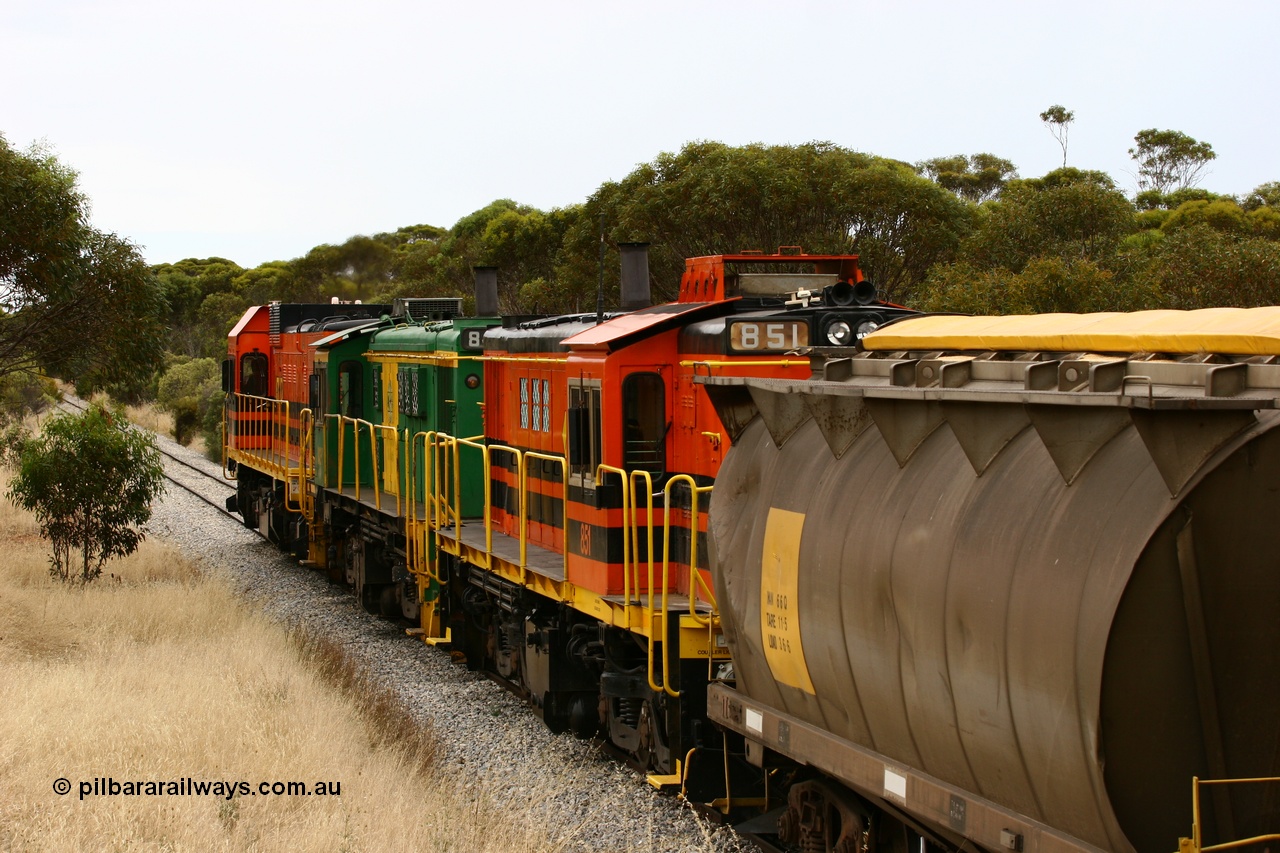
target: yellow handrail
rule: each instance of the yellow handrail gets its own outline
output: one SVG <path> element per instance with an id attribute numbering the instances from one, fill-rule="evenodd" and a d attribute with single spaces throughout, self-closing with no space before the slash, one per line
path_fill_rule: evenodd
<path id="1" fill-rule="evenodd" d="M 362 423 L 370 428 L 371 439 L 373 435 L 373 423 L 361 419 L 341 416 L 341 424 L 351 423 L 353 428 L 354 454 L 354 474 L 355 482 L 354 487 L 355 499 L 359 502 L 361 493 L 360 460 L 359 445 L 360 435 L 359 428 Z M 375 504 L 380 511 L 380 502 L 377 498 L 376 487 L 378 472 L 376 454 L 372 452 L 372 439 L 371 441 L 371 463 L 373 467 L 373 480 L 375 484 Z M 339 488 L 342 484 L 340 479 Z M 345 432 L 339 434 L 345 435 Z"/>
<path id="2" fill-rule="evenodd" d="M 784 367 L 797 366 L 811 367 L 811 361 L 807 358 L 802 359 L 792 358 L 781 358 L 777 359 L 752 359 L 730 360 L 683 360 L 678 364 L 682 367 L 694 367 L 696 372 L 697 366 L 705 366 L 709 369 L 717 367 L 780 366 Z"/>
<path id="3" fill-rule="evenodd" d="M 528 450 L 523 452 L 523 461 L 520 467 L 519 477 L 520 521 L 520 565 L 522 569 L 527 568 L 527 542 L 528 508 L 527 493 L 528 487 L 527 464 L 530 459 L 547 461 L 559 464 L 562 478 L 562 516 L 567 531 L 568 493 L 568 467 L 566 457 L 559 455 L 554 455 Z M 562 549 L 564 562 L 564 571 L 567 578 L 567 541 Z"/>
<path id="4" fill-rule="evenodd" d="M 630 543 L 630 529 L 626 521 L 630 515 L 629 484 L 628 472 L 623 469 L 601 463 L 597 467 L 595 475 L 597 483 L 603 484 L 602 474 L 608 473 L 617 474 L 621 478 L 620 489 L 622 498 L 623 532 L 624 619 L 626 629 L 632 627 L 631 573 L 629 560 L 631 548 Z M 639 594 L 637 582 L 636 598 L 638 603 Z M 608 558 L 606 548 L 606 563 Z"/>
<path id="5" fill-rule="evenodd" d="M 419 431 L 409 439 L 406 451 L 406 471 L 405 484 L 408 494 L 406 499 L 407 543 L 412 543 L 413 554 L 409 561 L 409 570 L 417 575 L 421 562 L 421 573 L 443 585 L 444 580 L 433 567 L 429 556 L 424 562 L 419 556 L 420 552 L 429 550 L 428 543 L 430 532 L 435 529 L 439 511 L 436 504 L 435 481 L 439 466 L 434 464 L 432 454 L 438 451 L 437 431 Z M 410 463 L 410 457 L 416 457 L 420 438 L 422 447 L 421 462 L 424 508 L 424 520 L 420 525 L 417 519 L 417 490 L 419 465 Z"/>
<path id="6" fill-rule="evenodd" d="M 1269 834 L 1207 846 L 1202 845 L 1199 786 L 1206 785 L 1218 785 L 1280 782 L 1280 777 L 1266 777 L 1204 780 L 1193 776 L 1192 800 L 1193 814 L 1192 837 L 1179 839 L 1179 853 L 1205 853 L 1242 847 L 1263 842 L 1280 840 L 1280 833 Z"/>
<path id="7" fill-rule="evenodd" d="M 669 518 L 670 506 L 670 490 L 673 483 L 682 480 L 687 481 L 691 490 L 691 523 L 689 603 L 690 614 L 696 621 L 706 626 L 711 625 L 718 610 L 713 590 L 709 588 L 698 570 L 697 561 L 697 540 L 699 529 L 699 495 L 713 491 L 713 486 L 700 486 L 688 475 L 676 475 L 668 483 L 663 493 Z M 712 615 L 703 620 L 697 610 L 699 587 L 706 593 L 706 601 L 711 607 Z"/>
<path id="8" fill-rule="evenodd" d="M 312 479 L 308 464 L 308 454 L 312 429 L 312 411 L 308 408 L 303 408 L 298 412 L 299 427 L 298 464 L 293 468 L 289 464 L 291 455 L 288 451 L 294 449 L 291 441 L 285 456 L 285 506 L 286 510 L 301 514 L 311 523 L 313 513 L 308 512 L 307 501 L 308 492 L 306 485 Z M 298 483 L 298 499 L 297 506 L 291 506 L 289 502 L 289 484 L 295 476 Z M 289 417 L 288 409 L 286 407 L 286 430 Z"/>
<path id="9" fill-rule="evenodd" d="M 382 489 L 379 476 L 377 437 L 379 431 L 385 432 L 389 431 L 396 444 L 397 459 L 399 455 L 399 432 L 395 426 L 387 424 L 376 424 L 370 423 L 371 447 L 371 456 L 373 460 L 373 480 L 375 492 L 375 505 L 381 511 L 381 497 Z M 397 488 L 396 493 L 396 515 L 400 514 L 402 510 L 402 488 Z"/>
<path id="10" fill-rule="evenodd" d="M 484 502 L 485 555 L 486 569 L 492 568 L 493 545 L 492 498 L 492 480 L 487 474 L 491 467 L 491 451 L 510 452 L 516 456 L 518 475 L 522 475 L 524 462 L 521 452 L 517 449 L 499 445 L 490 446 L 476 440 L 454 437 L 441 433 L 443 440 L 453 449 L 454 475 L 454 498 L 457 506 L 453 508 L 453 514 L 460 527 L 461 521 L 461 503 L 462 497 L 460 469 L 461 465 L 460 448 L 471 447 L 481 451 L 483 463 Z M 443 499 L 448 503 L 448 498 L 446 494 Z"/>

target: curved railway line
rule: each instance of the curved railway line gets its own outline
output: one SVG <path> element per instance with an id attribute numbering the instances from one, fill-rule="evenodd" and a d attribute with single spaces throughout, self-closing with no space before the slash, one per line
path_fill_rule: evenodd
<path id="1" fill-rule="evenodd" d="M 238 519 L 225 508 L 225 497 L 235 491 L 234 483 L 207 471 L 185 460 L 170 452 L 158 443 L 157 448 L 164 458 L 166 480 L 217 510 L 221 514 Z M 82 412 L 88 407 L 84 401 L 74 397 L 64 397 L 59 404 L 60 409 Z M 212 498 L 198 489 L 195 484 L 208 485 L 209 480 L 223 491 L 222 500 Z M 177 476 L 172 467 L 176 465 L 188 472 Z"/>

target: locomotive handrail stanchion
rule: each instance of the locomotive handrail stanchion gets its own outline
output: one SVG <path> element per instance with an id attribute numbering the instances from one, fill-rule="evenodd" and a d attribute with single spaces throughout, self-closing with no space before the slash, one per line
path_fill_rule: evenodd
<path id="1" fill-rule="evenodd" d="M 333 463 L 334 467 L 334 481 L 329 483 L 329 487 L 336 487 L 340 492 L 342 487 L 344 468 L 343 462 L 344 450 L 344 435 L 341 415 L 333 413 L 326 413 L 324 417 L 326 421 L 332 420 L 336 422 L 334 432 L 336 447 L 336 459 Z M 329 480 L 329 472 L 327 463 L 326 468 L 326 480 Z M 326 445 L 328 440 L 328 435 L 326 435 Z"/>
<path id="2" fill-rule="evenodd" d="M 664 527 L 664 544 L 663 581 L 665 586 L 668 582 L 667 574 L 670 554 L 670 501 L 673 487 L 679 483 L 686 483 L 691 492 L 690 580 L 689 605 L 690 615 L 700 624 L 707 626 L 711 625 L 718 608 L 713 591 L 708 588 L 697 569 L 697 543 L 699 503 L 698 496 L 712 491 L 713 486 L 699 486 L 690 474 L 678 474 L 672 476 L 664 488 L 664 501 L 667 518 Z M 713 615 L 705 619 L 698 614 L 696 606 L 699 599 L 697 593 L 699 586 L 707 593 L 706 601 L 712 608 Z"/>
<path id="3" fill-rule="evenodd" d="M 1233 849 L 1270 841 L 1280 841 L 1280 833 L 1273 833 L 1206 846 L 1202 846 L 1202 831 L 1200 815 L 1200 785 L 1220 785 L 1262 783 L 1280 783 L 1280 777 L 1267 777 L 1220 779 L 1202 779 L 1192 776 L 1192 799 L 1193 815 L 1192 836 L 1179 839 L 1179 853 L 1210 853 L 1214 851 Z"/>
<path id="4" fill-rule="evenodd" d="M 387 424 L 376 424 L 370 423 L 371 441 L 371 454 L 373 458 L 375 498 L 375 503 L 378 509 L 381 509 L 380 497 L 383 491 L 391 492 L 390 488 L 383 489 L 380 483 L 378 459 L 377 435 L 389 431 L 394 441 L 397 460 L 399 459 L 399 432 L 394 426 Z M 398 516 L 402 511 L 402 489 L 398 485 L 395 491 L 396 501 L 396 512 Z M 384 435 L 384 450 L 386 439 Z"/>
<path id="5" fill-rule="evenodd" d="M 487 476 L 493 462 L 493 452 L 512 454 L 516 462 L 517 486 L 518 499 L 520 503 L 519 518 L 519 562 L 522 573 L 522 581 L 527 579 L 527 503 L 525 490 L 526 486 L 526 457 L 529 451 L 524 451 L 505 445 L 486 445 L 485 471 Z M 491 527 L 491 494 L 486 491 L 486 518 Z M 487 539 L 487 549 L 492 552 L 491 533 Z M 486 475 L 486 484 L 490 480 Z M 474 444 L 481 444 L 477 439 Z"/>
<path id="6" fill-rule="evenodd" d="M 360 450 L 359 443 L 360 439 L 359 426 L 359 420 L 347 416 L 343 416 L 344 427 L 349 422 L 352 428 L 353 433 L 354 485 L 354 497 L 359 502 L 361 493 L 361 481 Z"/>
<path id="7" fill-rule="evenodd" d="M 411 450 L 416 450 L 418 439 L 422 439 L 421 467 L 415 465 L 412 469 L 415 475 L 410 478 L 410 495 L 415 502 L 409 512 L 415 523 L 421 541 L 416 544 L 426 556 L 423 562 L 423 572 L 428 578 L 443 584 L 444 580 L 432 564 L 430 553 L 430 538 L 438 527 L 439 512 L 436 506 L 435 482 L 437 466 L 434 464 L 433 453 L 437 452 L 436 430 L 418 432 L 411 440 Z M 420 469 L 422 473 L 421 481 L 423 490 L 424 520 L 418 524 L 416 517 L 416 474 Z"/>
<path id="8" fill-rule="evenodd" d="M 305 508 L 302 503 L 303 481 L 303 458 L 301 444 L 298 448 L 297 459 L 298 463 L 296 469 L 291 463 L 293 446 L 290 440 L 285 457 L 285 507 L 287 511 L 305 515 Z M 290 485 L 296 475 L 298 485 L 298 495 L 295 505 L 290 505 Z M 304 409 L 299 411 L 299 439 L 302 439 L 302 415 L 309 410 Z"/>
<path id="9" fill-rule="evenodd" d="M 715 598 L 714 590 L 707 585 L 697 567 L 697 533 L 699 506 L 699 495 L 713 491 L 713 486 L 697 486 L 695 483 L 692 487 L 691 506 L 692 523 L 690 554 L 690 611 L 694 619 L 704 625 L 711 626 L 718 612 L 718 603 Z M 704 622 L 697 612 L 698 595 L 696 590 L 700 587 L 706 594 L 704 601 L 711 607 L 711 613 Z"/>
<path id="10" fill-rule="evenodd" d="M 652 611 L 652 591 L 654 566 L 653 549 L 653 485 L 651 472 L 643 470 L 635 470 L 630 473 L 632 546 L 636 577 L 636 588 L 639 589 L 639 565 L 640 561 L 639 548 L 640 541 L 639 505 L 637 498 L 637 482 L 642 480 L 645 486 L 648 536 L 647 548 L 648 562 L 649 606 Z"/>
<path id="11" fill-rule="evenodd" d="M 233 434 L 233 418 L 231 413 L 238 410 L 235 399 L 240 395 L 232 393 L 224 396 L 221 438 L 222 464 L 222 475 L 224 480 L 237 480 L 236 476 L 231 473 L 228 466 L 229 458 L 229 441 Z"/>
<path id="12" fill-rule="evenodd" d="M 371 477 L 374 493 L 374 501 L 376 509 L 381 511 L 381 495 L 382 489 L 380 481 L 380 469 L 379 462 L 377 425 L 360 419 L 359 423 L 364 423 L 368 426 L 370 435 Z"/>
<path id="13" fill-rule="evenodd" d="M 315 509 L 315 495 L 308 486 L 315 481 L 315 462 L 314 447 L 315 425 L 314 411 L 309 408 L 305 410 L 307 415 L 307 424 L 304 445 L 305 462 L 304 473 L 305 479 L 302 485 L 307 510 L 306 515 L 309 527 L 314 523 Z"/>
<path id="14" fill-rule="evenodd" d="M 484 475 L 484 519 L 486 551 L 484 568 L 492 569 L 493 550 L 492 489 L 491 477 L 487 475 L 491 469 L 491 450 L 511 452 L 517 456 L 518 470 L 523 470 L 523 459 L 517 449 L 499 445 L 491 447 L 481 442 L 463 438 L 449 438 L 455 448 L 455 499 L 457 503 L 456 516 L 458 524 L 459 542 L 461 538 L 461 479 L 459 470 L 461 447 L 471 447 L 481 451 Z M 522 564 L 523 562 L 523 540 L 522 542 Z"/>
<path id="15" fill-rule="evenodd" d="M 654 605 L 654 533 L 653 516 L 654 512 L 652 475 L 647 470 L 631 471 L 631 495 L 632 503 L 631 522 L 633 530 L 633 543 L 637 567 L 637 590 L 638 586 L 638 567 L 639 559 L 638 546 L 640 534 L 636 493 L 636 484 L 641 481 L 645 487 L 647 519 L 647 603 L 648 609 L 647 676 L 650 689 L 656 692 L 663 691 L 674 697 L 680 694 L 669 687 L 669 667 L 666 661 L 669 651 L 667 642 L 668 590 L 664 579 L 661 601 L 661 612 Z M 661 621 L 663 637 L 663 683 L 659 685 L 654 676 L 654 663 L 658 630 L 659 615 Z"/>
<path id="16" fill-rule="evenodd" d="M 629 528 L 626 521 L 629 515 L 629 500 L 628 475 L 625 470 L 601 463 L 596 470 L 596 482 L 602 482 L 604 473 L 617 474 L 620 478 L 620 491 L 623 505 L 622 509 L 623 523 L 622 527 L 623 539 L 622 557 L 623 561 L 624 597 L 624 619 L 626 628 L 632 628 L 631 574 L 629 566 L 630 543 Z M 637 581 L 636 598 L 639 604 L 639 591 Z M 607 547 L 605 562 L 608 562 Z"/>
<path id="17" fill-rule="evenodd" d="M 548 461 L 559 465 L 562 478 L 562 498 L 567 502 L 567 460 L 562 456 L 541 453 L 536 451 L 524 451 L 525 464 L 522 468 L 520 488 L 521 514 L 521 568 L 525 568 L 527 564 L 527 525 L 528 521 L 527 482 L 527 465 L 529 459 Z"/>
<path id="18" fill-rule="evenodd" d="M 687 483 L 691 491 L 691 503 L 692 511 L 690 557 L 691 575 L 696 576 L 697 509 L 698 505 L 697 496 L 700 491 L 709 490 L 710 487 L 699 487 L 691 475 L 685 474 L 672 475 L 663 489 L 664 505 L 662 593 L 661 606 L 665 621 L 669 616 L 670 559 L 671 543 L 670 525 L 671 515 L 671 498 L 673 487 L 679 483 Z M 670 650 L 664 647 L 663 666 L 664 688 L 669 695 L 676 697 L 680 696 L 680 691 L 672 691 L 669 687 Z M 710 627 L 710 619 L 704 623 L 696 611 L 696 590 L 691 576 L 689 603 L 689 613 L 700 624 Z"/>

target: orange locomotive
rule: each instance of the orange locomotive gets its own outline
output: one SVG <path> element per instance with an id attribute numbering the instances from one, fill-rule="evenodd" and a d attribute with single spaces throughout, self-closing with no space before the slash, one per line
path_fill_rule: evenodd
<path id="1" fill-rule="evenodd" d="M 744 375 L 807 379 L 813 346 L 848 344 L 887 320 L 913 312 L 877 300 L 853 256 L 743 253 L 687 260 L 678 302 L 650 307 L 645 246 L 623 245 L 623 306 L 627 313 L 605 316 L 585 314 L 510 323 L 486 332 L 484 471 L 489 489 L 483 519 L 443 525 L 436 531 L 440 564 L 432 572 L 446 581 L 449 640 L 475 666 L 490 669 L 526 695 L 549 725 L 589 736 L 601 733 L 650 772 L 654 784 L 696 784 L 694 765 L 706 767 L 716 790 L 690 796 L 720 800 L 727 766 L 720 737 L 704 724 L 706 686 L 729 671 L 706 560 L 706 510 L 712 483 L 729 442 L 709 396 L 694 381 L 697 375 Z M 473 475 L 461 464 L 460 481 Z"/>
<path id="2" fill-rule="evenodd" d="M 699 386 L 699 377 L 752 376 L 806 379 L 813 348 L 848 345 L 889 319 L 914 313 L 879 300 L 852 255 L 809 255 L 793 251 L 708 256 L 687 261 L 677 302 L 650 306 L 645 245 L 623 245 L 622 313 L 498 320 L 494 271 L 482 275 L 486 318 L 415 320 L 412 312 L 377 306 L 270 306 L 250 310 L 230 336 L 226 386 L 232 402 L 226 422 L 228 464 L 239 478 L 236 506 L 249 526 L 356 586 L 368 606 L 415 621 L 414 634 L 464 653 L 469 666 L 491 672 L 525 697 L 551 727 L 604 738 L 646 770 L 655 785 L 679 785 L 690 798 L 730 808 L 726 779 L 738 805 L 757 779 L 742 760 L 725 754 L 723 736 L 706 722 L 707 689 L 733 672 L 709 576 L 706 539 L 709 493 L 730 440 L 720 418 L 755 411 L 742 386 Z"/>

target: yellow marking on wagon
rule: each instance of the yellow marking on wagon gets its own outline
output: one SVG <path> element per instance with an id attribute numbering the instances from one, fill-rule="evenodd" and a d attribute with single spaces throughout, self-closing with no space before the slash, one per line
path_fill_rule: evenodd
<path id="1" fill-rule="evenodd" d="M 805 660 L 800 629 L 798 583 L 799 548 L 806 515 L 775 508 L 770 508 L 763 543 L 761 581 L 761 631 L 766 661 L 775 679 L 779 682 L 813 695 L 815 691 Z"/>

